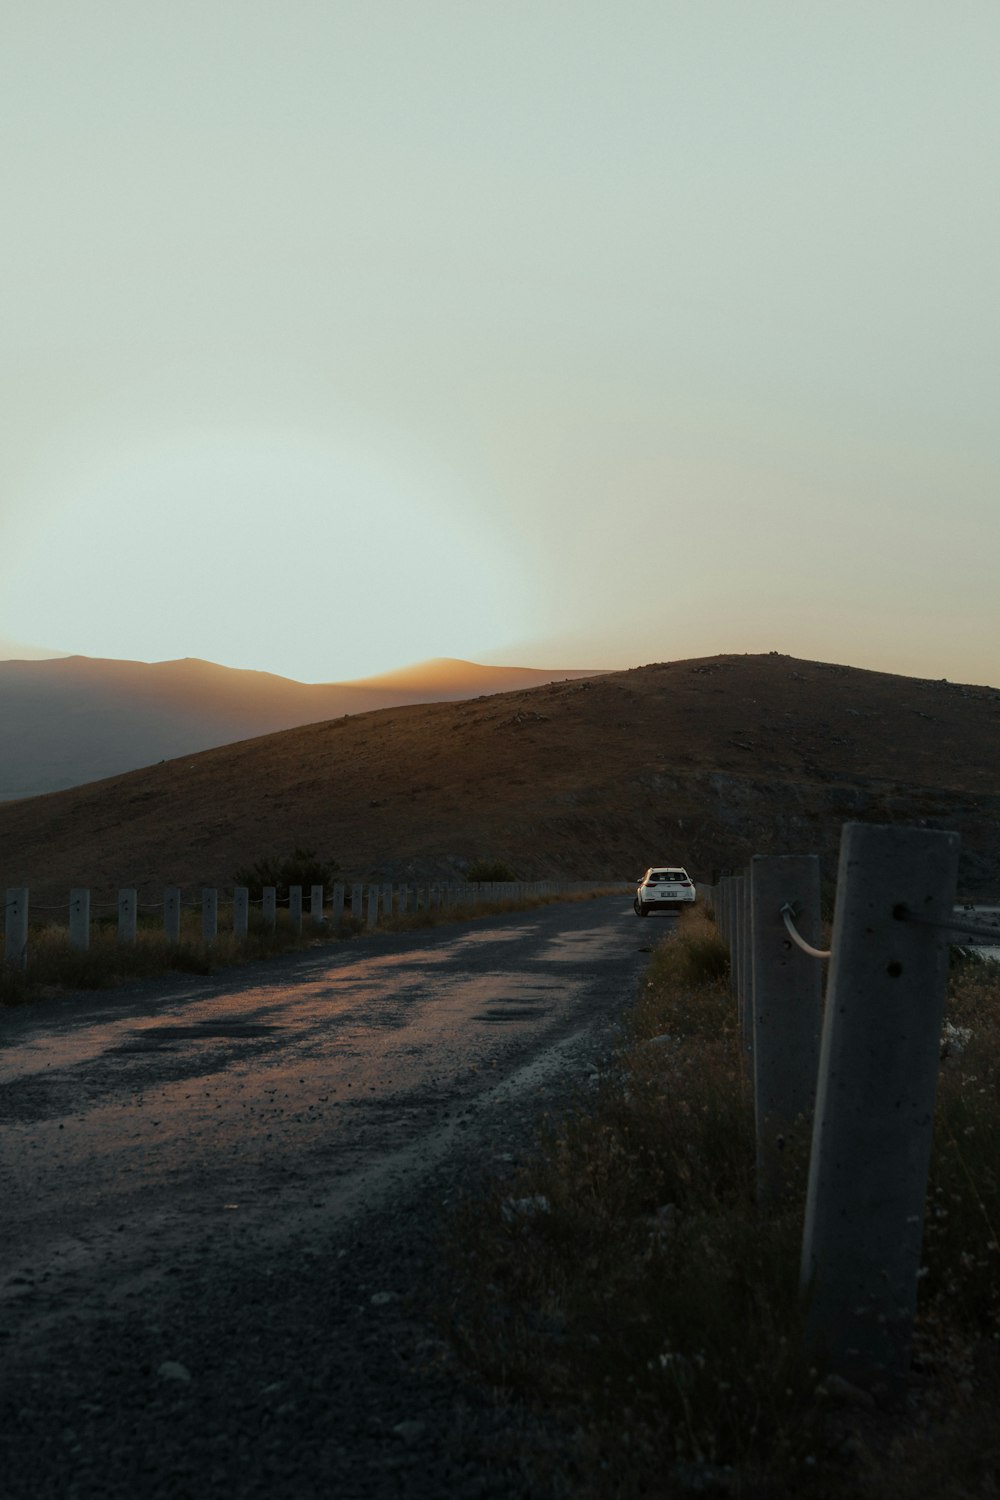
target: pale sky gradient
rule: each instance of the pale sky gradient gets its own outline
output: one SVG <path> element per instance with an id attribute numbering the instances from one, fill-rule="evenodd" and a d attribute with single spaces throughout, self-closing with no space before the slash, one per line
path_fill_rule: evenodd
<path id="1" fill-rule="evenodd" d="M 0 382 L 0 637 L 82 654 L 153 659 L 192 655 L 309 680 L 344 680 L 439 654 L 535 666 L 613 667 L 727 651 L 777 651 L 907 673 L 1000 684 L 1000 378 L 1000 6 L 976 0 L 649 0 L 141 0 L 0 0 Z"/>

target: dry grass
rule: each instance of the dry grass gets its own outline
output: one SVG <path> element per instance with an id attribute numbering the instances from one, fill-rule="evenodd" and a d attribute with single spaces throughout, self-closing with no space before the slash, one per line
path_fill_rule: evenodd
<path id="1" fill-rule="evenodd" d="M 564 1425 L 566 1445 L 538 1477 L 539 1492 L 605 1499 L 696 1491 L 758 1497 L 892 1495 L 908 1500 L 939 1495 L 959 1500 L 997 1493 L 998 1304 L 997 1201 L 1000 1041 L 1000 977 L 963 968 L 955 976 L 950 1004 L 952 1051 L 943 1068 L 916 1356 L 921 1373 L 903 1409 L 881 1412 L 859 1405 L 833 1405 L 818 1388 L 820 1373 L 802 1357 L 797 1294 L 802 1203 L 766 1215 L 754 1205 L 752 1109 L 741 1068 L 721 943 L 706 918 L 694 912 L 653 955 L 647 982 L 628 1019 L 628 1043 L 613 1068 L 516 1176 L 462 1209 L 452 1241 L 446 1324 L 461 1357 L 498 1396 Z"/>
<path id="2" fill-rule="evenodd" d="M 222 908 L 218 938 L 208 945 L 201 938 L 201 913 L 189 909 L 182 913 L 181 942 L 173 945 L 164 939 L 161 922 L 141 913 L 135 946 L 119 943 L 114 919 L 95 922 L 88 950 L 71 949 L 66 928 L 55 923 L 32 924 L 29 936 L 27 969 L 22 970 L 0 963 L 0 1006 L 12 1006 L 74 990 L 100 990 L 177 971 L 205 975 L 288 952 L 340 942 L 370 931 L 365 922 L 346 912 L 335 929 L 314 927 L 306 914 L 301 930 L 296 930 L 285 912 L 279 911 L 275 929 L 268 928 L 259 914 L 251 914 L 248 938 L 239 940 L 232 931 L 232 913 Z M 532 896 L 492 903 L 467 903 L 382 917 L 375 932 L 401 932 L 431 928 L 445 922 L 474 921 L 501 913 L 529 910 L 556 902 L 593 900 L 608 891 L 594 890 L 585 893 Z"/>

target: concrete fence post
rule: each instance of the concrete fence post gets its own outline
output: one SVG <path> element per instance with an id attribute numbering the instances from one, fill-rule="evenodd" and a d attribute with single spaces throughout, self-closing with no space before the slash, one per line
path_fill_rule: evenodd
<path id="1" fill-rule="evenodd" d="M 310 888 L 310 920 L 314 926 L 322 925 L 324 918 L 324 887 L 320 884 L 313 884 Z"/>
<path id="2" fill-rule="evenodd" d="M 863 1386 L 898 1388 L 906 1374 L 916 1299 L 948 959 L 947 930 L 922 923 L 947 921 L 954 905 L 959 849 L 958 834 L 919 828 L 848 823 L 842 834 L 830 974 L 823 1026 L 801 1269 L 807 1299 L 807 1336 L 816 1357 L 839 1374 Z"/>
<path id="3" fill-rule="evenodd" d="M 137 939 L 137 892 L 135 888 L 120 888 L 118 895 L 118 942 L 135 946 Z"/>
<path id="4" fill-rule="evenodd" d="M 364 921 L 364 888 L 363 884 L 357 883 L 352 885 L 351 890 L 351 912 L 352 916 L 359 921 Z"/>
<path id="5" fill-rule="evenodd" d="M 345 901 L 345 886 L 343 882 L 336 882 L 333 887 L 331 901 L 331 924 L 335 928 L 343 921 Z"/>
<path id="6" fill-rule="evenodd" d="M 29 895 L 28 888 L 7 888 L 5 900 L 5 938 L 4 953 L 5 963 L 15 969 L 24 970 L 27 963 Z"/>
<path id="7" fill-rule="evenodd" d="M 70 892 L 69 915 L 69 943 L 72 948 L 84 951 L 89 948 L 90 938 L 90 890 L 86 888 L 73 888 Z"/>
<path id="8" fill-rule="evenodd" d="M 302 932 L 303 897 L 301 885 L 291 885 L 289 889 L 289 913 L 290 921 L 294 931 Z"/>
<path id="9" fill-rule="evenodd" d="M 236 886 L 233 893 L 233 929 L 235 938 L 239 941 L 244 941 L 248 938 L 249 922 L 249 889 L 244 886 Z"/>
<path id="10" fill-rule="evenodd" d="M 216 888 L 202 888 L 202 938 L 203 942 L 210 944 L 217 940 L 218 932 L 218 892 Z"/>
<path id="11" fill-rule="evenodd" d="M 181 908 L 181 891 L 179 887 L 172 886 L 165 889 L 163 905 L 164 909 L 164 928 L 165 938 L 168 943 L 176 944 L 180 942 Z"/>
<path id="12" fill-rule="evenodd" d="M 393 886 L 389 883 L 383 883 L 381 887 L 380 900 L 383 915 L 387 918 L 391 918 L 393 914 Z"/>
<path id="13" fill-rule="evenodd" d="M 752 1034 L 758 1202 L 765 1206 L 779 1203 L 791 1185 L 791 1174 L 804 1168 L 811 1131 L 818 1062 L 824 962 L 805 954 L 790 938 L 780 909 L 788 902 L 797 908 L 795 926 L 805 940 L 818 948 L 820 935 L 820 869 L 817 855 L 754 856 L 751 863 Z"/>
<path id="14" fill-rule="evenodd" d="M 272 931 L 276 928 L 276 888 L 272 886 L 264 886 L 262 890 L 262 915 L 265 926 Z"/>
<path id="15" fill-rule="evenodd" d="M 398 910 L 401 915 L 405 915 L 408 911 L 409 905 L 409 886 L 403 885 L 399 888 L 398 895 Z"/>
<path id="16" fill-rule="evenodd" d="M 369 885 L 367 895 L 367 925 L 371 930 L 377 926 L 379 915 L 379 887 L 375 885 Z"/>

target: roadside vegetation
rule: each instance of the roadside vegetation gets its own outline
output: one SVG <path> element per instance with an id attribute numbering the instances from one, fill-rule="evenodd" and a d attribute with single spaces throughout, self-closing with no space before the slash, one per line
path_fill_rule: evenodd
<path id="1" fill-rule="evenodd" d="M 459 1358 L 499 1401 L 519 1406 L 539 1493 L 599 1500 L 692 1493 L 749 1497 L 848 1496 L 957 1500 L 1000 1493 L 1000 1445 L 995 1418 L 1000 1400 L 1000 965 L 959 962 L 952 974 L 945 1030 L 912 1386 L 901 1407 L 880 1411 L 866 1394 L 824 1379 L 803 1355 L 797 1286 L 804 1190 L 783 1211 L 759 1212 L 754 1201 L 752 1104 L 729 993 L 727 950 L 701 910 L 683 915 L 678 934 L 655 948 L 641 993 L 627 1017 L 625 1042 L 608 1071 L 585 1090 L 578 1107 L 545 1133 L 535 1157 L 460 1209 L 450 1228 L 441 1318 Z M 554 1420 L 565 1440 L 532 1439 L 531 1432 L 550 1432 Z"/>
<path id="2" fill-rule="evenodd" d="M 98 917 L 92 924 L 88 950 L 72 949 L 64 921 L 31 920 L 25 969 L 0 963 L 0 1006 L 13 1006 L 77 990 L 105 990 L 133 981 L 179 972 L 208 976 L 218 971 L 292 952 L 342 942 L 369 931 L 365 921 L 348 910 L 335 927 L 327 918 L 322 926 L 313 925 L 307 912 L 298 931 L 285 910 L 278 909 L 275 928 L 269 927 L 258 912 L 251 911 L 247 939 L 238 939 L 233 931 L 231 906 L 220 906 L 218 938 L 208 944 L 202 939 L 200 907 L 182 910 L 180 943 L 169 943 L 163 933 L 162 915 L 139 911 L 136 944 L 119 942 L 116 915 Z M 500 913 L 530 910 L 557 902 L 589 900 L 620 888 L 610 887 L 579 895 L 558 894 L 422 909 L 380 918 L 375 933 L 425 930 L 445 923 L 474 921 Z M 271 861 L 255 867 L 273 875 L 279 862 Z M 294 869 L 291 883 L 309 884 L 295 878 L 302 866 Z M 290 863 L 285 861 L 286 896 Z"/>

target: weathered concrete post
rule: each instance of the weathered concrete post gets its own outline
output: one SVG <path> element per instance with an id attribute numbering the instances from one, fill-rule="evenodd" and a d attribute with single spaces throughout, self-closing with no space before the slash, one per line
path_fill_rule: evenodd
<path id="1" fill-rule="evenodd" d="M 946 923 L 954 905 L 959 847 L 958 834 L 919 828 L 848 823 L 842 834 L 828 993 L 824 1018 L 802 1257 L 802 1283 L 808 1294 L 807 1335 L 817 1358 L 848 1379 L 865 1386 L 897 1386 L 906 1375 L 916 1298 L 948 958 L 947 931 L 926 922 Z"/>
<path id="2" fill-rule="evenodd" d="M 28 888 L 8 888 L 6 892 L 5 905 L 6 909 L 5 922 L 5 945 L 4 949 L 5 963 L 15 969 L 24 970 L 27 963 L 29 894 Z"/>
<path id="3" fill-rule="evenodd" d="M 341 923 L 344 914 L 345 896 L 345 886 L 343 882 L 336 882 L 333 887 L 331 902 L 331 924 L 335 928 Z"/>
<path id="4" fill-rule="evenodd" d="M 218 932 L 218 892 L 216 888 L 202 888 L 202 940 L 209 945 L 217 940 Z"/>
<path id="5" fill-rule="evenodd" d="M 369 885 L 367 895 L 367 928 L 374 928 L 378 925 L 379 909 L 379 887 L 375 885 Z"/>
<path id="6" fill-rule="evenodd" d="M 264 886 L 262 890 L 262 915 L 265 926 L 272 931 L 276 928 L 276 888 L 272 886 Z"/>
<path id="7" fill-rule="evenodd" d="M 383 913 L 386 918 L 391 918 L 393 913 L 393 886 L 389 883 L 382 883 L 380 901 Z"/>
<path id="8" fill-rule="evenodd" d="M 294 931 L 301 932 L 302 926 L 303 899 L 301 885 L 290 885 L 289 890 L 289 915 L 291 924 Z"/>
<path id="9" fill-rule="evenodd" d="M 405 884 L 399 887 L 398 894 L 398 910 L 400 914 L 404 915 L 408 912 L 409 906 L 409 887 Z"/>
<path id="10" fill-rule="evenodd" d="M 181 906 L 181 889 L 175 886 L 165 888 L 164 897 L 164 929 L 166 941 L 172 944 L 178 944 L 180 940 Z"/>
<path id="11" fill-rule="evenodd" d="M 351 912 L 353 917 L 360 921 L 364 921 L 364 888 L 363 884 L 352 884 L 351 893 Z"/>
<path id="12" fill-rule="evenodd" d="M 90 890 L 86 888 L 73 888 L 70 892 L 69 915 L 69 943 L 72 948 L 80 950 L 88 950 L 90 940 Z"/>
<path id="13" fill-rule="evenodd" d="M 313 884 L 310 888 L 310 920 L 314 926 L 322 925 L 324 918 L 324 886 Z"/>
<path id="14" fill-rule="evenodd" d="M 753 1055 L 758 1203 L 778 1204 L 792 1184 L 794 1173 L 803 1169 L 811 1131 L 819 1051 L 823 961 L 809 956 L 790 939 L 781 912 L 786 903 L 796 907 L 795 926 L 805 941 L 818 948 L 820 933 L 820 869 L 817 855 L 754 856 L 751 863 L 752 989 Z"/>
<path id="15" fill-rule="evenodd" d="M 135 888 L 121 888 L 118 894 L 118 942 L 129 945 L 135 945 L 137 940 L 137 892 Z"/>
<path id="16" fill-rule="evenodd" d="M 249 920 L 249 889 L 244 886 L 236 886 L 233 893 L 233 929 L 235 938 L 239 941 L 244 941 L 248 938 Z"/>

